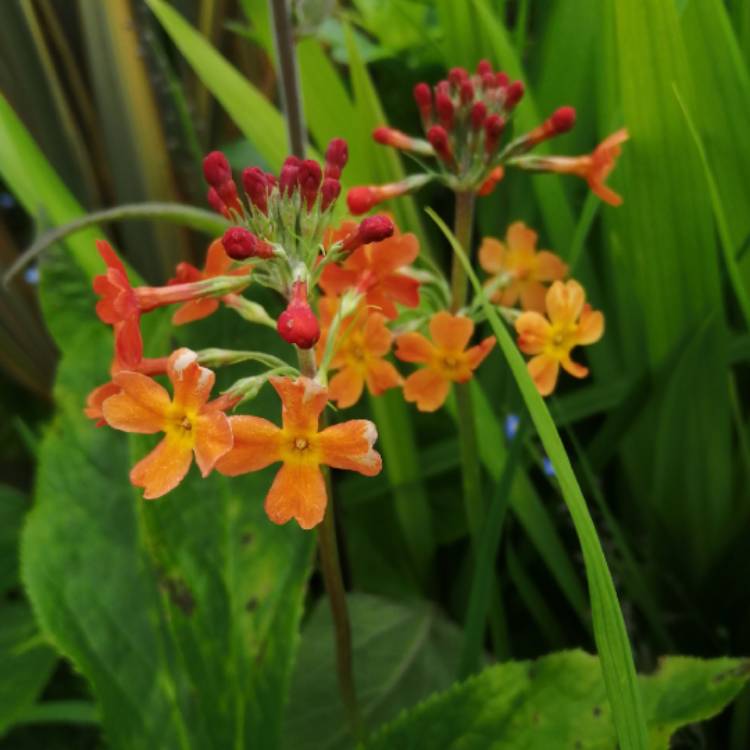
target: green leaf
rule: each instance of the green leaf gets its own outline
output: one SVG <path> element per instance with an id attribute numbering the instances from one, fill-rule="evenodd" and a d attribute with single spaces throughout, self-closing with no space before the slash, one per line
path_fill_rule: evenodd
<path id="1" fill-rule="evenodd" d="M 0 595 L 5 595 L 10 589 L 18 584 L 18 541 L 23 520 L 29 504 L 25 496 L 13 488 L 0 484 Z"/>
<path id="2" fill-rule="evenodd" d="M 417 602 L 406 605 L 367 595 L 349 595 L 348 601 L 354 641 L 353 648 L 355 679 L 362 718 L 367 727 L 372 728 L 392 719 L 404 708 L 414 705 L 431 693 L 450 685 L 458 663 L 461 635 L 457 627 L 443 619 L 431 605 Z M 337 685 L 331 618 L 328 603 L 322 600 L 304 629 L 284 726 L 284 747 L 293 750 L 342 750 L 352 747 Z"/>
<path id="3" fill-rule="evenodd" d="M 591 750 L 610 750 L 616 746 L 616 738 L 598 658 L 580 651 L 559 652 L 530 662 L 511 662 L 489 668 L 479 675 L 445 693 L 432 698 L 386 727 L 365 745 L 370 750 L 409 750 L 426 747 L 435 750 L 565 750 L 572 748 Z M 750 661 L 725 658 L 704 661 L 688 657 L 666 657 L 655 674 L 638 678 L 647 717 L 650 750 L 668 750 L 670 736 L 680 727 L 715 716 L 736 696 L 750 676 Z"/>
<path id="4" fill-rule="evenodd" d="M 484 294 L 481 285 L 464 252 L 445 224 L 432 210 L 428 208 L 428 213 L 442 230 L 461 260 L 476 294 L 481 298 L 484 311 L 520 391 L 545 450 L 551 461 L 559 481 L 562 494 L 572 518 L 583 554 L 589 585 L 595 639 L 617 730 L 617 737 L 624 750 L 643 750 L 647 747 L 643 711 L 637 687 L 633 659 L 622 614 L 609 570 L 595 527 L 564 447 L 549 411 L 530 378 L 523 359 L 497 313 Z"/>

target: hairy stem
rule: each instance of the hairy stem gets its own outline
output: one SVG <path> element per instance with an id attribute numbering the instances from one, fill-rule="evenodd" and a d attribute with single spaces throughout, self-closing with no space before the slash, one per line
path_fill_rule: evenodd
<path id="1" fill-rule="evenodd" d="M 306 130 L 299 85 L 299 75 L 294 43 L 294 34 L 287 0 L 270 0 L 275 43 L 279 67 L 282 96 L 291 153 L 300 158 L 304 158 L 306 146 Z"/>

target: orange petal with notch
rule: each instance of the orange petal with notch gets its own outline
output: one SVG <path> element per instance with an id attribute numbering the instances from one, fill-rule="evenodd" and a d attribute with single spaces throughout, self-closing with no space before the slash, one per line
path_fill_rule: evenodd
<path id="1" fill-rule="evenodd" d="M 317 432 L 318 419 L 328 400 L 327 390 L 318 383 L 304 376 L 301 376 L 295 380 L 287 377 L 271 377 L 270 382 L 282 399 L 282 417 L 284 428 L 300 429 L 304 432 Z"/>
<path id="2" fill-rule="evenodd" d="M 472 371 L 478 368 L 482 361 L 490 354 L 494 347 L 495 343 L 495 336 L 491 336 L 486 338 L 476 345 L 467 350 L 465 354 L 467 364 Z"/>
<path id="3" fill-rule="evenodd" d="M 113 381 L 122 391 L 107 398 L 102 405 L 102 412 L 109 426 L 128 432 L 150 434 L 163 431 L 167 413 L 171 404 L 167 391 L 153 379 L 141 373 L 122 371 L 113 376 Z"/>
<path id="4" fill-rule="evenodd" d="M 203 478 L 207 476 L 220 458 L 229 452 L 233 444 L 233 435 L 229 420 L 223 412 L 215 409 L 206 411 L 198 416 L 194 423 L 195 436 L 194 453 Z"/>
<path id="5" fill-rule="evenodd" d="M 480 265 L 484 271 L 492 275 L 496 275 L 500 273 L 504 270 L 504 264 L 506 249 L 504 244 L 496 238 L 487 237 L 482 240 L 479 250 L 478 256 Z"/>
<path id="6" fill-rule="evenodd" d="M 319 284 L 326 294 L 334 296 L 339 295 L 355 285 L 357 281 L 357 273 L 342 267 L 334 263 L 330 263 L 324 268 L 319 280 Z"/>
<path id="7" fill-rule="evenodd" d="M 355 404 L 361 397 L 364 386 L 364 376 L 357 368 L 350 366 L 346 366 L 334 375 L 329 384 L 329 398 L 337 403 L 338 408 L 348 408 Z"/>
<path id="8" fill-rule="evenodd" d="M 364 326 L 363 336 L 364 346 L 367 352 L 372 355 L 379 356 L 383 356 L 389 352 L 393 341 L 393 333 L 385 326 L 386 317 L 379 313 L 373 313 L 368 316 Z"/>
<path id="9" fill-rule="evenodd" d="M 430 334 L 435 345 L 444 350 L 451 352 L 462 352 L 466 347 L 474 330 L 474 323 L 467 317 L 459 315 L 454 316 L 445 311 L 441 311 L 432 316 L 429 325 Z"/>
<path id="10" fill-rule="evenodd" d="M 546 307 L 550 322 L 565 325 L 570 325 L 576 322 L 582 310 L 585 300 L 585 293 L 583 287 L 576 281 L 572 279 L 567 282 L 555 281 L 548 290 L 546 298 Z"/>
<path id="11" fill-rule="evenodd" d="M 379 283 L 378 287 L 383 295 L 392 300 L 406 307 L 411 308 L 418 306 L 419 302 L 419 292 L 420 282 L 416 279 L 401 273 L 394 273 L 382 278 Z M 394 317 L 390 314 L 388 317 Z"/>
<path id="12" fill-rule="evenodd" d="M 537 263 L 535 276 L 537 280 L 542 281 L 549 282 L 557 280 L 561 280 L 568 274 L 568 265 L 564 262 L 556 255 L 550 251 L 542 250 L 536 254 L 536 259 Z"/>
<path id="13" fill-rule="evenodd" d="M 417 332 L 407 332 L 396 337 L 396 345 L 395 356 L 402 361 L 416 363 L 427 363 L 431 361 L 435 353 L 435 349 L 432 343 L 424 336 Z"/>
<path id="14" fill-rule="evenodd" d="M 542 315 L 536 312 L 525 312 L 518 317 L 515 323 L 515 328 L 518 335 L 518 345 L 522 352 L 533 355 L 538 354 L 543 350 L 551 336 L 552 329 L 548 320 Z"/>
<path id="15" fill-rule="evenodd" d="M 155 499 L 167 493 L 179 484 L 186 474 L 192 461 L 192 451 L 187 441 L 181 440 L 166 436 L 156 447 L 152 452 L 134 466 L 130 473 L 130 481 L 134 486 L 144 487 L 144 499 Z"/>
<path id="16" fill-rule="evenodd" d="M 430 368 L 422 368 L 406 378 L 403 389 L 405 401 L 415 402 L 419 411 L 430 412 L 437 410 L 446 400 L 450 387 L 450 382 L 441 375 Z"/>
<path id="17" fill-rule="evenodd" d="M 603 336 L 605 323 L 603 314 L 599 311 L 593 311 L 589 305 L 585 304 L 579 321 L 577 335 L 577 343 L 583 345 L 595 343 Z"/>
<path id="18" fill-rule="evenodd" d="M 382 470 L 382 460 L 380 454 L 372 448 L 378 436 L 375 426 L 370 420 L 352 420 L 329 427 L 322 431 L 316 438 L 321 451 L 321 462 L 335 468 L 355 471 L 367 476 L 375 476 Z"/>
<path id="19" fill-rule="evenodd" d="M 368 362 L 366 378 L 368 387 L 371 393 L 376 396 L 381 394 L 386 390 L 401 385 L 402 381 L 402 377 L 393 365 L 388 361 L 381 359 L 376 359 Z"/>
<path id="20" fill-rule="evenodd" d="M 311 529 L 323 520 L 327 501 L 327 496 L 323 476 L 316 464 L 284 464 L 278 472 L 269 490 L 264 506 L 269 519 L 275 524 L 283 524 L 294 518 L 303 529 Z"/>
<path id="21" fill-rule="evenodd" d="M 511 223 L 506 234 L 506 240 L 508 247 L 511 251 L 519 251 L 523 255 L 533 255 L 535 250 L 538 236 L 536 232 L 528 227 L 521 221 Z"/>
<path id="22" fill-rule="evenodd" d="M 411 233 L 396 235 L 370 246 L 370 264 L 374 272 L 380 276 L 392 275 L 397 269 L 414 263 L 419 253 L 419 243 L 415 235 Z"/>
<path id="23" fill-rule="evenodd" d="M 232 449 L 220 457 L 216 463 L 216 468 L 220 473 L 230 476 L 235 476 L 262 469 L 275 462 L 281 460 L 280 453 L 280 446 L 282 437 L 280 428 L 268 420 L 253 416 L 241 415 L 228 418 L 233 437 Z"/>
<path id="24" fill-rule="evenodd" d="M 197 411 L 206 404 L 215 381 L 215 376 L 212 371 L 199 365 L 196 353 L 188 348 L 182 347 L 171 354 L 168 360 L 167 373 L 174 389 L 174 403 L 180 405 L 183 409 Z"/>
<path id="25" fill-rule="evenodd" d="M 538 355 L 530 360 L 527 365 L 529 373 L 537 389 L 542 396 L 548 396 L 554 389 L 557 381 L 559 370 L 559 361 L 545 355 Z"/>

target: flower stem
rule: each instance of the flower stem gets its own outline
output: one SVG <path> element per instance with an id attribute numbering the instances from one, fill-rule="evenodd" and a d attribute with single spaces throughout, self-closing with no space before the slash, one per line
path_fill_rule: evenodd
<path id="1" fill-rule="evenodd" d="M 287 0 L 270 0 L 276 50 L 280 73 L 282 97 L 291 152 L 295 157 L 304 158 L 306 146 L 306 130 L 299 85 L 299 74 L 296 54 L 294 47 L 294 34 Z"/>
<path id="2" fill-rule="evenodd" d="M 328 501 L 323 521 L 318 530 L 319 560 L 335 629 L 336 663 L 340 693 L 354 739 L 358 741 L 362 738 L 362 725 L 357 702 L 353 671 L 352 643 L 351 628 L 336 535 L 334 505 L 329 472 L 324 469 Z M 314 349 L 305 350 L 297 348 L 298 360 L 301 373 L 307 377 L 314 378 L 316 374 L 316 366 Z M 324 412 L 321 416 L 321 427 L 325 427 L 326 415 Z"/>

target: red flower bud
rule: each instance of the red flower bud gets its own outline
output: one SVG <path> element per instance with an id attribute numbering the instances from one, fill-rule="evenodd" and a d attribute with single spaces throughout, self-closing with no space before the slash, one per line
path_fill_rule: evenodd
<path id="1" fill-rule="evenodd" d="M 515 81 L 507 86 L 506 93 L 505 108 L 508 110 L 516 106 L 523 96 L 525 91 L 524 84 L 520 81 Z"/>
<path id="2" fill-rule="evenodd" d="M 217 187 L 217 192 L 219 196 L 224 203 L 226 207 L 232 209 L 241 215 L 244 215 L 244 211 L 242 205 L 239 200 L 236 185 L 233 179 L 230 178 L 221 185 Z"/>
<path id="3" fill-rule="evenodd" d="M 436 95 L 436 108 L 439 121 L 446 130 L 450 130 L 453 126 L 454 110 L 453 104 L 450 98 L 447 94 L 441 92 Z"/>
<path id="4" fill-rule="evenodd" d="M 490 61 L 483 59 L 478 62 L 476 72 L 481 77 L 488 74 L 491 74 L 493 70 Z"/>
<path id="5" fill-rule="evenodd" d="M 565 106 L 557 109 L 549 119 L 553 130 L 554 134 L 561 134 L 567 132 L 573 128 L 576 120 L 576 112 L 574 108 L 569 106 Z"/>
<path id="6" fill-rule="evenodd" d="M 471 112 L 471 120 L 472 128 L 476 131 L 480 129 L 487 115 L 487 108 L 483 101 L 476 101 L 472 107 Z"/>
<path id="7" fill-rule="evenodd" d="M 341 190 L 340 182 L 336 179 L 332 177 L 326 177 L 323 181 L 321 189 L 321 210 L 326 211 L 337 199 Z"/>
<path id="8" fill-rule="evenodd" d="M 282 195 L 286 196 L 290 195 L 297 189 L 300 161 L 297 157 L 289 156 L 285 161 L 280 172 L 279 181 L 280 191 Z"/>
<path id="9" fill-rule="evenodd" d="M 439 158 L 448 163 L 453 162 L 453 157 L 446 129 L 441 126 L 437 125 L 430 128 L 427 134 L 428 141 L 429 141 Z"/>
<path id="10" fill-rule="evenodd" d="M 430 88 L 426 83 L 422 82 L 414 85 L 413 93 L 416 103 L 423 121 L 429 121 L 432 115 L 432 93 Z"/>
<path id="11" fill-rule="evenodd" d="M 209 204 L 216 212 L 221 214 L 228 218 L 229 218 L 229 213 L 225 204 L 214 187 L 210 187 L 207 194 L 207 200 Z"/>
<path id="12" fill-rule="evenodd" d="M 334 138 L 329 143 L 326 152 L 326 161 L 325 176 L 338 179 L 341 175 L 341 173 L 348 160 L 348 146 L 346 141 L 340 138 Z"/>
<path id="13" fill-rule="evenodd" d="M 322 179 L 322 173 L 320 165 L 315 160 L 305 160 L 300 163 L 297 180 L 304 198 L 307 209 L 311 210 L 317 198 L 318 192 Z"/>
<path id="14" fill-rule="evenodd" d="M 217 188 L 232 178 L 231 168 L 224 154 L 218 151 L 214 151 L 207 154 L 203 161 L 203 168 L 205 180 L 211 186 Z"/>
<path id="15" fill-rule="evenodd" d="M 448 78 L 450 82 L 454 87 L 459 88 L 463 82 L 468 80 L 468 72 L 463 68 L 459 67 L 455 67 L 450 69 L 449 73 Z"/>
<path id="16" fill-rule="evenodd" d="M 497 72 L 495 75 L 495 81 L 497 87 L 503 88 L 507 86 L 509 82 L 509 76 L 504 72 Z"/>
<path id="17" fill-rule="evenodd" d="M 497 85 L 495 74 L 489 73 L 481 76 L 482 85 L 483 89 L 487 90 L 495 88 Z"/>
<path id="18" fill-rule="evenodd" d="M 244 188 L 250 202 L 263 213 L 267 213 L 267 202 L 270 185 L 269 185 L 266 174 L 258 167 L 252 167 L 244 170 L 242 174 L 242 180 Z"/>
<path id="19" fill-rule="evenodd" d="M 320 328 L 319 323 L 311 309 L 307 300 L 307 283 L 302 281 L 298 281 L 293 284 L 291 299 L 286 309 L 279 317 L 277 323 L 277 329 L 281 337 L 288 343 L 294 344 L 302 349 L 310 349 L 316 344 L 320 336 Z"/>
<path id="20" fill-rule="evenodd" d="M 391 219 L 384 215 L 381 214 L 365 218 L 358 226 L 354 232 L 352 232 L 344 238 L 341 249 L 343 253 L 348 253 L 363 245 L 382 241 L 393 235 L 394 229 L 394 225 Z"/>
<path id="21" fill-rule="evenodd" d="M 505 126 L 505 122 L 503 118 L 496 114 L 492 114 L 484 121 L 485 137 L 485 150 L 487 154 L 492 154 L 496 149 Z"/>
<path id="22" fill-rule="evenodd" d="M 474 88 L 472 84 L 467 79 L 461 83 L 460 88 L 460 100 L 462 104 L 466 105 L 473 101 L 474 97 Z"/>
<path id="23" fill-rule="evenodd" d="M 361 186 L 350 189 L 347 195 L 347 204 L 350 212 L 354 215 L 358 215 L 363 214 L 370 210 L 378 201 L 376 193 L 369 186 Z"/>
<path id="24" fill-rule="evenodd" d="M 223 234 L 222 243 L 227 254 L 231 258 L 238 261 L 246 260 L 250 258 L 257 258 L 266 259 L 273 256 L 273 249 L 269 244 L 261 240 L 255 235 L 244 227 L 232 227 Z"/>

